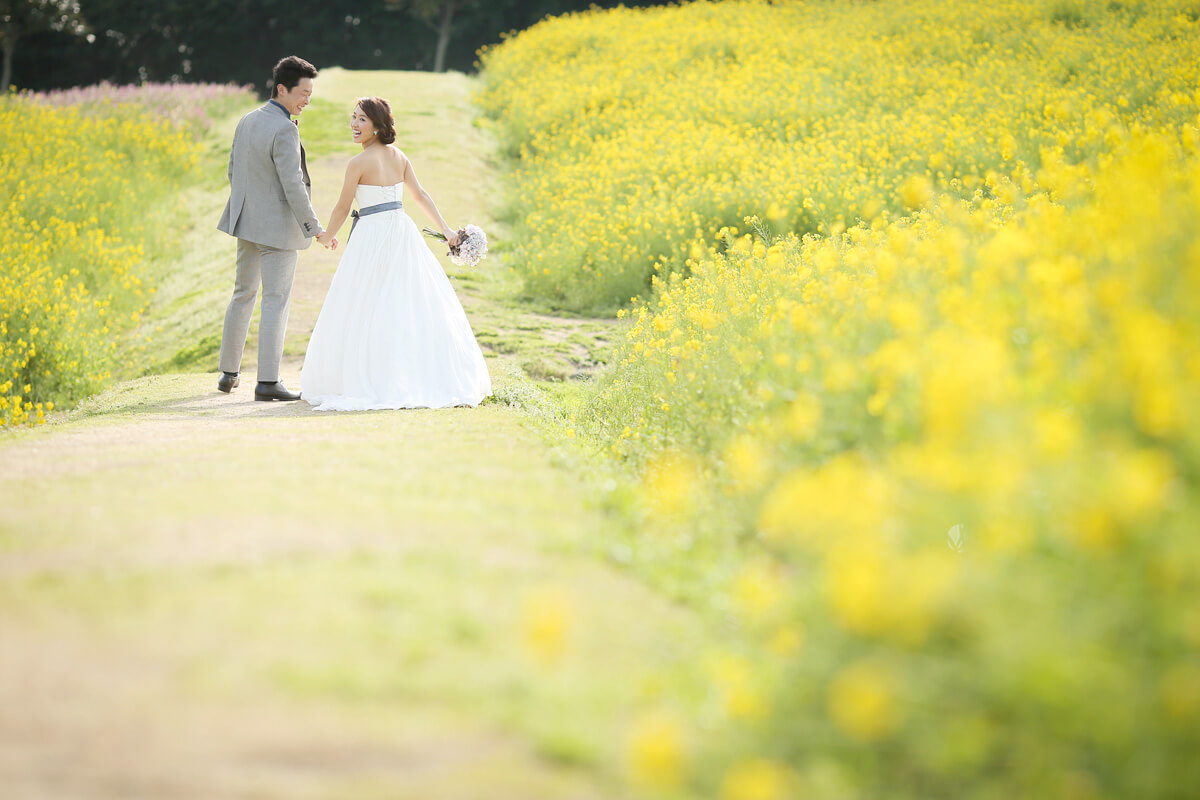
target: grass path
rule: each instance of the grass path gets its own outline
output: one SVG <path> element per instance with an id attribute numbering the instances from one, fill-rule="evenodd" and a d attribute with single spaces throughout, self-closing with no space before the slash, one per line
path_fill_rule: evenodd
<path id="1" fill-rule="evenodd" d="M 164 266 L 145 364 L 160 373 L 123 382 L 49 425 L 0 439 L 0 793 L 6 798 L 616 798 L 624 796 L 620 756 L 631 711 L 675 666 L 694 657 L 705 635 L 699 619 L 597 557 L 612 524 L 531 420 L 499 401 L 473 409 L 317 415 L 304 404 L 256 404 L 246 383 L 230 397 L 215 392 L 213 343 L 232 278 L 233 242 L 211 230 L 224 200 L 223 180 L 213 180 L 187 198 L 196 226 L 180 232 L 176 256 Z M 368 92 L 393 98 L 403 145 L 448 217 L 489 225 L 487 143 L 471 122 L 465 76 L 329 71 L 318 82 L 318 100 L 304 115 L 318 211 L 327 217 L 350 147 L 336 141 L 354 95 Z M 501 392 L 530 391 L 522 375 L 585 373 L 607 345 L 608 322 L 551 317 L 520 306 L 499 258 L 489 271 L 457 278 Z M 337 258 L 315 247 L 302 255 L 283 378 L 296 384 L 300 358 Z"/>

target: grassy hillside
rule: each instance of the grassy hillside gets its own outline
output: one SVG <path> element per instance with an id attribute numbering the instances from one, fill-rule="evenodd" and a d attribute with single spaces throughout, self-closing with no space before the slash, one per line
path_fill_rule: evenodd
<path id="1" fill-rule="evenodd" d="M 0 707 L 21 711 L 0 716 L 0 785 L 21 797 L 165 795 L 176 798 L 613 798 L 627 796 L 627 736 L 644 696 L 704 646 L 706 623 L 610 564 L 606 542 L 625 523 L 603 512 L 593 487 L 564 468 L 575 456 L 546 444 L 546 432 L 509 404 L 544 407 L 548 393 L 524 376 L 536 363 L 574 371 L 605 327 L 594 321 L 543 317 L 510 304 L 501 259 L 489 259 L 478 273 L 456 275 L 473 324 L 487 346 L 498 398 L 478 409 L 317 415 L 304 404 L 257 403 L 246 382 L 230 396 L 215 391 L 213 356 L 233 271 L 233 241 L 213 229 L 225 199 L 224 159 L 236 112 L 206 139 L 205 183 L 190 190 L 166 255 L 154 262 L 159 289 L 144 318 L 145 360 L 126 367 L 161 373 L 118 383 L 72 411 L 49 414 L 46 425 L 8 433 L 0 443 L 0 600 Z M 357 74 L 327 69 L 304 126 L 319 213 L 328 215 L 349 149 L 337 130 L 355 96 L 369 90 L 395 99 L 405 148 L 448 217 L 487 225 L 487 142 L 471 123 L 470 81 L 460 75 Z M 311 249 L 301 256 L 283 379 L 294 383 L 304 345 L 339 255 Z M 253 341 L 243 370 L 253 376 Z"/>

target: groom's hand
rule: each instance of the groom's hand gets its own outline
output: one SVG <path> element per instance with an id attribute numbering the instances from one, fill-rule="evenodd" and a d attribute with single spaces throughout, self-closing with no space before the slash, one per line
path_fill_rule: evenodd
<path id="1" fill-rule="evenodd" d="M 338 243 L 336 238 L 330 230 L 323 230 L 315 237 L 319 243 L 327 249 L 333 250 L 336 249 Z"/>

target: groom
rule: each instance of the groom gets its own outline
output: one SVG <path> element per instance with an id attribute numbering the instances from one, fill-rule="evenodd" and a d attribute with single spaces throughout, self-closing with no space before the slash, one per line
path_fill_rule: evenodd
<path id="1" fill-rule="evenodd" d="M 298 400 L 301 394 L 288 391 L 278 379 L 298 251 L 308 248 L 314 236 L 326 247 L 338 246 L 333 234 L 322 229 L 312 207 L 310 181 L 295 119 L 310 101 L 317 72 L 313 65 L 297 56 L 287 56 L 274 66 L 272 97 L 268 103 L 244 116 L 236 128 L 227 169 L 231 192 L 217 229 L 237 238 L 237 266 L 234 291 L 225 316 L 220 357 L 219 390 L 227 393 L 239 385 L 239 372 L 259 283 L 263 289 L 258 349 L 256 400 Z"/>

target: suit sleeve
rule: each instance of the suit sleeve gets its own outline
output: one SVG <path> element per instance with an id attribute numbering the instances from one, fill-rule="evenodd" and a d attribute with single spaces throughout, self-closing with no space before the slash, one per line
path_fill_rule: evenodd
<path id="1" fill-rule="evenodd" d="M 246 119 L 244 116 L 239 122 L 235 130 L 230 149 L 227 170 L 227 178 L 232 188 L 235 157 L 235 153 L 242 138 Z"/>
<path id="2" fill-rule="evenodd" d="M 277 133 L 272 143 L 272 158 L 287 201 L 305 236 L 309 238 L 314 237 L 321 230 L 319 221 L 312 207 L 309 196 L 303 181 L 300 160 L 300 141 L 297 129 L 289 124 Z"/>

